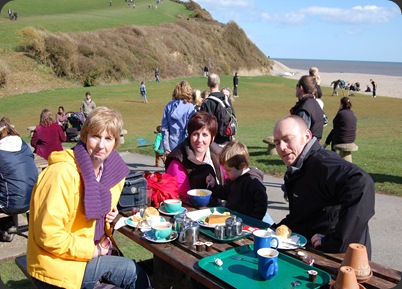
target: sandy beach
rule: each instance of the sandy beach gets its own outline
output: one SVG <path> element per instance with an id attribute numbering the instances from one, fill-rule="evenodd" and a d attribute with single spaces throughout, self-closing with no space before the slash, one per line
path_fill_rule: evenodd
<path id="1" fill-rule="evenodd" d="M 359 82 L 361 90 L 359 93 L 366 94 L 371 96 L 373 94 L 370 92 L 364 92 L 366 85 L 369 85 L 371 89 L 372 87 L 369 80 L 372 79 L 377 83 L 377 97 L 385 97 L 402 98 L 402 77 L 379 75 L 366 74 L 350 73 L 329 73 L 320 71 L 319 74 L 321 78 L 321 86 L 330 87 L 332 82 L 337 79 L 341 79 L 348 83 L 348 82 L 353 83 Z M 277 61 L 273 60 L 274 64 L 273 68 L 272 75 L 285 77 L 293 79 L 298 79 L 302 76 L 308 74 L 309 66 L 305 70 L 293 69 L 288 67 Z"/>

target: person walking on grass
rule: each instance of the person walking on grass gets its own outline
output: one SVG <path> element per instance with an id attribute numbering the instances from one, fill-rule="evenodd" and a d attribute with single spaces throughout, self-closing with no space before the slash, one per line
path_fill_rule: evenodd
<path id="1" fill-rule="evenodd" d="M 237 92 L 238 86 L 238 77 L 237 72 L 236 72 L 233 78 L 233 97 L 236 98 L 238 97 L 238 90 Z"/>
<path id="2" fill-rule="evenodd" d="M 148 103 L 146 93 L 146 87 L 144 81 L 141 81 L 140 89 L 141 99 L 142 102 L 147 104 Z"/>

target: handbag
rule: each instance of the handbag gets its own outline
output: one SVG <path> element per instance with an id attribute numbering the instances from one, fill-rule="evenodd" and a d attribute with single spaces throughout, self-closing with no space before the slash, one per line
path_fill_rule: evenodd
<path id="1" fill-rule="evenodd" d="M 120 212 L 124 212 L 131 211 L 134 207 L 138 207 L 145 206 L 149 204 L 149 199 L 147 195 L 147 181 L 144 177 L 144 171 L 130 171 L 130 174 L 126 177 L 124 185 L 117 207 Z"/>
<path id="2" fill-rule="evenodd" d="M 178 191 L 177 178 L 168 174 L 164 173 L 154 172 L 155 173 L 145 172 L 144 176 L 148 184 L 148 188 L 152 190 L 151 205 L 156 208 L 159 208 L 161 202 L 167 199 L 178 199 L 179 197 Z"/>

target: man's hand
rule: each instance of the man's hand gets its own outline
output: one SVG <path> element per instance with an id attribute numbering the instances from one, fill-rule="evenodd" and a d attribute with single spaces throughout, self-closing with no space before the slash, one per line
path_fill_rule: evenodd
<path id="1" fill-rule="evenodd" d="M 322 238 L 323 240 L 324 235 L 320 234 L 316 234 L 311 238 L 311 242 L 314 248 L 316 248 L 320 246 L 321 246 Z"/>
<path id="2" fill-rule="evenodd" d="M 206 178 L 206 182 L 208 186 L 209 187 L 213 188 L 215 184 L 215 179 L 210 173 Z"/>

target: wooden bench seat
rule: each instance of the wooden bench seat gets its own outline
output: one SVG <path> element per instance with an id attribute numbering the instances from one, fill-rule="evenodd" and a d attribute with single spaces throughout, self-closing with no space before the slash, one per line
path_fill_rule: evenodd
<path id="1" fill-rule="evenodd" d="M 340 155 L 343 159 L 352 163 L 352 152 L 358 151 L 358 146 L 354 143 L 347 143 L 343 144 L 338 144 L 334 145 L 334 149 L 339 152 Z"/>
<path id="2" fill-rule="evenodd" d="M 120 144 L 124 144 L 125 141 L 124 136 L 125 135 L 127 134 L 127 130 L 123 129 L 122 130 L 120 136 Z"/>
<path id="3" fill-rule="evenodd" d="M 15 262 L 18 267 L 31 282 L 33 286 L 33 288 L 37 288 L 34 284 L 30 275 L 27 270 L 27 264 L 26 255 L 24 255 L 15 258 Z"/>
<path id="4" fill-rule="evenodd" d="M 274 142 L 274 137 L 272 136 L 270 136 L 266 138 L 262 141 L 267 144 L 268 144 L 267 153 L 269 155 L 277 155 L 277 153 Z"/>

